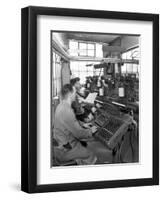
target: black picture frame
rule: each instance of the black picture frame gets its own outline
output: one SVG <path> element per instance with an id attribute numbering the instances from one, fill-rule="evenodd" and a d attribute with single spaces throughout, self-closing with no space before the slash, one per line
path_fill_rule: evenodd
<path id="1" fill-rule="evenodd" d="M 69 9 L 63 8 L 38 7 L 30 6 L 30 7 L 22 8 L 21 15 L 21 190 L 29 193 L 63 191 L 73 190 L 94 189 L 106 188 L 125 187 L 137 186 L 158 185 L 159 183 L 159 14 L 132 13 L 124 12 L 103 11 L 95 10 Z M 61 16 L 82 17 L 96 18 L 115 19 L 147 21 L 151 21 L 153 24 L 153 178 L 145 178 L 125 180 L 101 181 L 92 182 L 72 183 L 56 184 L 38 185 L 36 179 L 37 181 L 37 15 Z"/>

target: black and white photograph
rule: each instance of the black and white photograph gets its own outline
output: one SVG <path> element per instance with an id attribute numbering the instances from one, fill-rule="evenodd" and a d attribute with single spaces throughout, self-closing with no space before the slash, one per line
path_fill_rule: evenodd
<path id="1" fill-rule="evenodd" d="M 51 167 L 65 167 L 72 166 L 77 167 L 83 165 L 105 165 L 130 164 L 139 163 L 139 133 L 139 104 L 139 80 L 141 64 L 141 36 L 137 34 L 105 33 L 76 32 L 51 30 L 50 34 L 51 36 L 51 53 L 50 57 L 51 61 L 51 100 L 50 104 L 51 110 Z"/>
<path id="2" fill-rule="evenodd" d="M 30 7 L 22 8 L 22 111 L 22 190 L 30 193 L 39 192 L 61 191 L 123 187 L 154 185 L 159 184 L 159 134 L 159 74 L 158 65 L 159 51 L 158 47 L 159 41 L 159 16 L 154 14 L 120 12 L 40 7 Z"/>

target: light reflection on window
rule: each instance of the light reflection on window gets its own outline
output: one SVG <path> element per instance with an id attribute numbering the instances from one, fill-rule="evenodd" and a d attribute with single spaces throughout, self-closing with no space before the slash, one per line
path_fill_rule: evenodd
<path id="1" fill-rule="evenodd" d="M 57 53 L 53 52 L 52 58 L 53 56 L 52 69 L 52 97 L 59 96 L 59 95 L 61 88 L 61 58 Z"/>
<path id="2" fill-rule="evenodd" d="M 70 40 L 69 43 L 69 52 L 71 56 L 76 56 L 93 57 L 97 57 L 102 58 L 103 56 L 102 44 L 98 43 L 84 42 L 72 40 Z"/>
<path id="3" fill-rule="evenodd" d="M 138 64 L 134 64 L 124 63 L 121 67 L 121 72 L 124 74 L 133 73 L 139 75 L 140 69 L 140 65 Z M 122 59 L 135 59 L 139 60 L 140 58 L 140 51 L 139 47 L 136 48 L 126 52 L 122 53 Z"/>
<path id="4" fill-rule="evenodd" d="M 70 63 L 70 67 L 72 75 L 72 77 L 79 77 L 80 79 L 81 84 L 84 84 L 86 79 L 86 77 L 91 76 L 95 76 L 99 75 L 100 71 L 101 71 L 101 75 L 103 75 L 103 70 L 102 68 L 102 72 L 101 69 L 94 69 L 93 63 L 94 64 L 99 64 L 99 62 L 94 62 L 88 61 L 90 62 L 82 61 L 71 61 Z M 91 66 L 87 66 L 85 65 L 89 65 L 92 64 Z"/>

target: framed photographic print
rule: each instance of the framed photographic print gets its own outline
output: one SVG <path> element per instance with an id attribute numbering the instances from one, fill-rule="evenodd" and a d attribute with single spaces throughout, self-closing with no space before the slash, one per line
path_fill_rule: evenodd
<path id="1" fill-rule="evenodd" d="M 22 98 L 21 147 L 22 151 L 21 162 L 21 185 L 22 190 L 29 193 L 59 191 L 108 188 L 153 185 L 159 185 L 159 14 L 135 13 L 89 10 L 41 7 L 30 6 L 22 9 L 22 33 L 22 44 L 21 55 L 22 77 L 21 88 Z"/>

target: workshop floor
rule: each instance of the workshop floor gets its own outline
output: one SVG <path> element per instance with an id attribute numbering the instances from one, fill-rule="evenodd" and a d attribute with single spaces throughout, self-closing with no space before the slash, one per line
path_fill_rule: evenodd
<path id="1" fill-rule="evenodd" d="M 129 135 L 130 134 L 126 135 L 126 139 L 124 140 L 122 145 L 120 149 L 119 148 L 115 154 L 113 154 L 111 150 L 110 150 L 103 144 L 99 141 L 95 140 L 88 142 L 88 148 L 92 151 L 94 152 L 98 159 L 96 164 L 103 164 L 108 163 L 106 164 L 113 163 L 127 163 L 138 162 L 139 158 L 139 149 L 138 144 L 137 137 L 133 135 L 130 139 Z"/>

